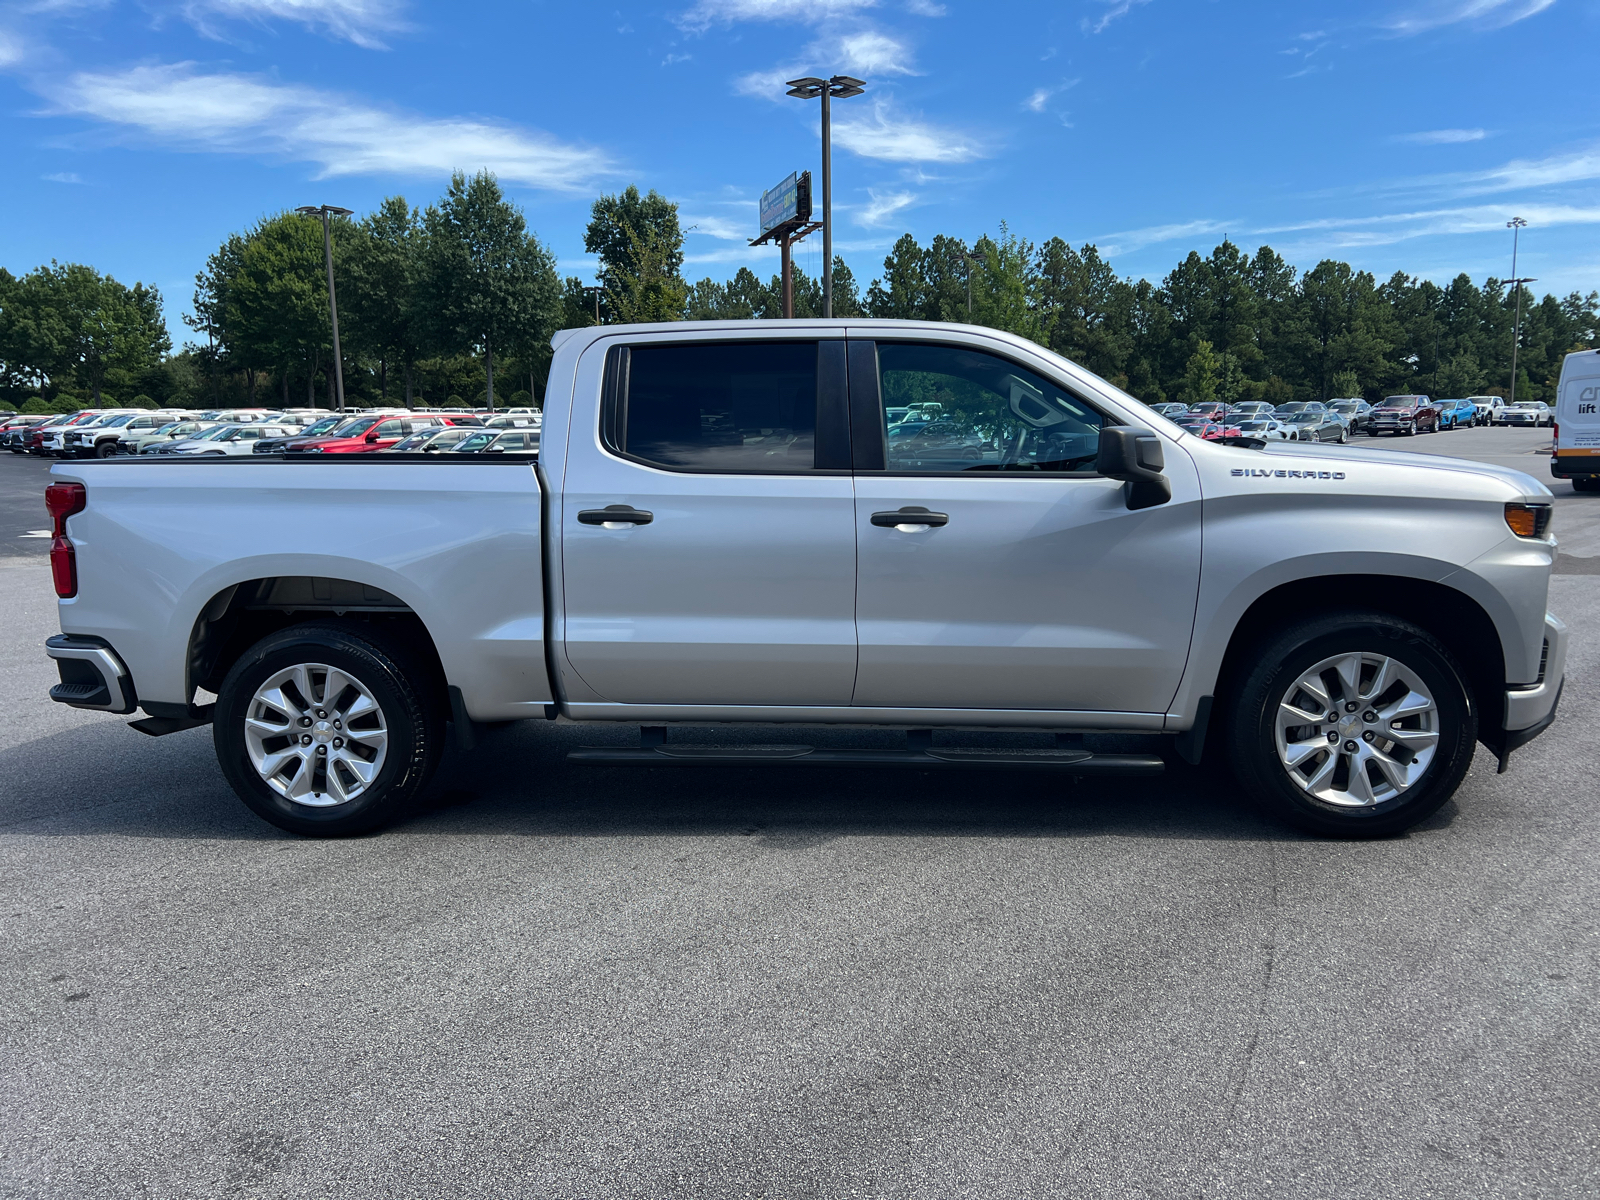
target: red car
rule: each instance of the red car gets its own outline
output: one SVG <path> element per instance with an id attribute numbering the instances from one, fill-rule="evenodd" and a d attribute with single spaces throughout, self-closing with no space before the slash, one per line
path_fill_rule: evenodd
<path id="1" fill-rule="evenodd" d="M 1224 435 L 1224 427 L 1216 421 L 1203 418 L 1196 415 L 1178 419 L 1177 423 L 1185 430 L 1205 440 L 1220 440 Z"/>
<path id="2" fill-rule="evenodd" d="M 366 453 L 387 449 L 405 437 L 420 430 L 458 424 L 479 424 L 478 420 L 435 414 L 419 414 L 412 416 L 375 415 L 355 418 L 338 429 L 334 435 L 306 439 L 284 446 L 284 452 L 292 454 L 317 453 Z"/>

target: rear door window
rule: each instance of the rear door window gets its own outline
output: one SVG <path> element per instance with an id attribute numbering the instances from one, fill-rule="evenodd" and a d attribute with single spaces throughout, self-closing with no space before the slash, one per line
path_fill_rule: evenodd
<path id="1" fill-rule="evenodd" d="M 608 433 L 611 448 L 629 457 L 669 469 L 734 473 L 790 473 L 814 470 L 818 396 L 818 344 L 809 341 L 731 342 L 632 346 Z"/>

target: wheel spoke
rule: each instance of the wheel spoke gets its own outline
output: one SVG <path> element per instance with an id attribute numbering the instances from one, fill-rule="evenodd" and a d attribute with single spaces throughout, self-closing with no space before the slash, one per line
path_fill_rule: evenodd
<path id="1" fill-rule="evenodd" d="M 1439 734 L 1430 730 L 1412 730 L 1390 729 L 1383 731 L 1382 736 L 1407 747 L 1415 754 L 1435 746 L 1439 739 Z"/>
<path id="2" fill-rule="evenodd" d="M 1344 700 L 1356 700 L 1360 694 L 1360 677 L 1363 657 L 1357 653 L 1339 658 L 1334 668 L 1341 682 Z"/>
<path id="3" fill-rule="evenodd" d="M 1360 693 L 1359 699 L 1368 702 L 1382 695 L 1392 682 L 1396 667 L 1394 660 L 1386 657 L 1380 660 L 1372 681 L 1367 688 Z"/>
<path id="4" fill-rule="evenodd" d="M 1304 780 L 1301 784 L 1308 792 L 1316 792 L 1325 787 L 1331 780 L 1337 767 L 1339 756 L 1335 753 L 1330 752 L 1324 762 L 1309 779 Z"/>
<path id="5" fill-rule="evenodd" d="M 1405 791 L 1411 785 L 1411 774 L 1408 768 L 1382 752 L 1374 749 L 1367 760 L 1376 764 L 1380 772 L 1397 793 Z"/>
<path id="6" fill-rule="evenodd" d="M 315 663 L 301 663 L 280 670 L 261 683 L 245 712 L 244 725 L 245 749 L 255 770 L 267 785 L 290 801 L 310 807 L 329 807 L 349 803 L 374 784 L 387 759 L 388 735 L 382 707 L 362 682 L 341 668 Z M 350 717 L 358 717 L 373 728 L 348 729 Z M 328 711 L 343 697 L 352 696 L 343 712 Z M 269 751 L 265 748 L 274 739 L 289 739 L 280 749 Z M 297 760 L 299 765 L 290 779 L 283 778 L 281 773 Z M 321 782 L 316 778 L 319 766 L 324 770 Z M 282 715 L 282 724 L 270 718 Z"/>
<path id="7" fill-rule="evenodd" d="M 1317 751 L 1329 748 L 1329 743 L 1324 739 L 1319 737 L 1313 740 L 1289 743 L 1285 745 L 1282 757 L 1286 766 L 1293 768 L 1298 766 Z"/>
<path id="8" fill-rule="evenodd" d="M 1378 802 L 1373 792 L 1370 779 L 1365 770 L 1365 756 L 1358 754 L 1349 756 L 1349 777 L 1347 785 L 1347 791 L 1351 798 L 1364 806 L 1370 806 Z"/>
<path id="9" fill-rule="evenodd" d="M 1431 698 L 1411 689 L 1406 696 L 1383 709 L 1379 710 L 1380 717 L 1386 720 L 1394 720 L 1434 710 L 1434 704 Z"/>

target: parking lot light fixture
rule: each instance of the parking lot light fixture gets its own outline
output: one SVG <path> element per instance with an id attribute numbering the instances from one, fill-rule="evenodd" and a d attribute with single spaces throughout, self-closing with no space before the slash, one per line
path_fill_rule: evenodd
<path id="1" fill-rule="evenodd" d="M 967 315 L 970 324 L 973 314 L 972 273 L 972 264 L 977 263 L 983 266 L 987 267 L 987 256 L 982 253 L 970 253 L 964 252 L 963 256 L 966 262 Z"/>
<path id="2" fill-rule="evenodd" d="M 1520 330 L 1520 295 L 1521 281 L 1517 279 L 1517 260 L 1520 229 L 1527 226 L 1526 220 L 1520 217 L 1513 217 L 1505 226 L 1513 229 L 1513 267 L 1511 285 L 1515 294 L 1515 310 L 1510 387 L 1512 404 L 1516 403 L 1516 370 L 1518 343 Z"/>
<path id="3" fill-rule="evenodd" d="M 831 100 L 849 98 L 863 94 L 866 82 L 846 75 L 835 75 L 826 80 L 816 77 L 805 77 L 786 82 L 788 96 L 803 99 L 821 99 L 823 244 L 823 317 L 833 317 L 831 190 Z"/>
<path id="4" fill-rule="evenodd" d="M 345 401 L 342 374 L 342 365 L 331 244 L 331 216 L 352 216 L 353 210 L 332 205 L 300 206 L 295 212 L 309 216 L 320 216 L 323 225 L 325 257 L 335 373 L 335 390 L 337 411 L 344 413 Z"/>

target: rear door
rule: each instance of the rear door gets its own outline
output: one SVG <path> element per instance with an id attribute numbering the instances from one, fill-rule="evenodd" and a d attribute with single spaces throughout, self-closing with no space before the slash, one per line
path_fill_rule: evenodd
<path id="1" fill-rule="evenodd" d="M 856 475 L 856 535 L 859 547 L 857 707 L 1163 713 L 1174 696 L 1184 667 L 1192 630 L 1200 569 L 1200 503 L 1196 470 L 1180 451 L 1166 454 L 1175 499 L 1158 507 L 1128 512 L 1121 484 L 1094 473 L 1103 414 L 1081 396 L 975 338 L 966 344 L 852 341 L 849 350 Z M 933 398 L 942 403 L 939 437 L 885 430 L 884 407 Z"/>
<path id="2" fill-rule="evenodd" d="M 1563 364 L 1555 415 L 1558 436 L 1555 448 L 1556 457 L 1565 465 L 1576 465 L 1600 471 L 1600 353 L 1587 353 L 1570 356 Z"/>
<path id="3" fill-rule="evenodd" d="M 607 349 L 600 417 L 569 431 L 560 518 L 566 662 L 599 702 L 662 705 L 847 706 L 855 678 L 855 536 L 844 378 L 844 340 L 750 338 L 698 341 L 656 336 Z"/>

